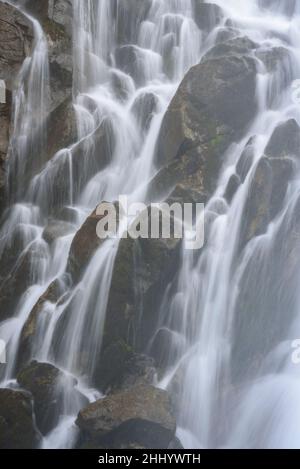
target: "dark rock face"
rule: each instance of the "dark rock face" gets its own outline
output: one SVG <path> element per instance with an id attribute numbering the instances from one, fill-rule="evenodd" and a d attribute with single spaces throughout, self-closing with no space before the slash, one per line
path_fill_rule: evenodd
<path id="1" fill-rule="evenodd" d="M 200 63 L 189 71 L 181 84 L 177 93 L 171 103 L 163 121 L 157 148 L 157 164 L 163 168 L 156 178 L 152 187 L 152 193 L 160 192 L 162 187 L 171 186 L 180 182 L 209 196 L 214 190 L 219 170 L 222 163 L 222 155 L 229 145 L 240 137 L 254 117 L 256 110 L 255 92 L 256 82 L 256 67 L 253 59 L 245 55 L 244 51 L 250 49 L 249 41 L 243 41 L 243 48 L 239 38 L 219 50 L 217 45 Z M 242 49 L 241 53 L 236 53 L 235 48 Z"/>
<path id="2" fill-rule="evenodd" d="M 34 449 L 38 444 L 41 438 L 35 426 L 31 398 L 29 394 L 24 392 L 7 389 L 0 389 L 0 449 Z"/>
<path id="3" fill-rule="evenodd" d="M 70 400 L 78 398 L 81 399 L 82 405 L 86 405 L 86 399 L 82 396 L 73 388 L 77 383 L 75 379 L 65 375 L 62 371 L 51 365 L 44 363 L 33 362 L 19 373 L 17 378 L 19 385 L 31 393 L 34 400 L 34 410 L 38 427 L 44 435 L 57 425 L 63 406 L 63 388 L 68 389 L 72 391 L 69 397 Z"/>
<path id="4" fill-rule="evenodd" d="M 155 388 L 151 386 L 140 385 L 124 391 L 111 395 L 88 406 L 79 413 L 76 423 L 81 431 L 83 443 L 90 442 L 96 446 L 97 444 L 107 448 L 125 448 L 131 447 L 136 444 L 145 448 L 167 448 L 175 436 L 176 425 L 169 396 L 166 392 Z"/>

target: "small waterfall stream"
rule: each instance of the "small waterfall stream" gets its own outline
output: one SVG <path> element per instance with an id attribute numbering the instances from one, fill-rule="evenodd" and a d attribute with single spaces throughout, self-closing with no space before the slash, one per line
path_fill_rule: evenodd
<path id="1" fill-rule="evenodd" d="M 292 229 L 299 209 L 300 181 L 297 166 L 279 214 L 270 224 L 266 233 L 256 237 L 245 247 L 240 246 L 248 193 L 271 136 L 278 125 L 293 118 L 300 124 L 300 108 L 292 102 L 291 85 L 300 75 L 300 1 L 244 0 L 214 0 L 224 13 L 222 24 L 205 37 L 196 24 L 192 0 L 152 0 L 141 18 L 128 18 L 122 0 L 73 0 L 74 73 L 73 84 L 73 103 L 76 115 L 77 143 L 59 151 L 48 163 L 42 157 L 47 138 L 46 112 L 48 108 L 49 80 L 47 41 L 38 20 L 32 19 L 35 37 L 32 56 L 26 60 L 20 73 L 20 87 L 14 98 L 14 132 L 11 142 L 8 182 L 9 202 L 0 231 L 0 255 L 18 239 L 18 263 L 30 256 L 31 283 L 16 307 L 15 316 L 0 324 L 0 336 L 7 342 L 10 359 L 1 378 L 3 386 L 14 385 L 16 365 L 21 332 L 35 303 L 54 281 L 58 281 L 60 300 L 55 304 L 45 303 L 30 358 L 52 363 L 78 379 L 78 389 L 90 402 L 101 396 L 93 387 L 93 375 L 103 339 L 102 335 L 112 274 L 119 241 L 110 239 L 97 250 L 79 283 L 74 288 L 66 271 L 70 246 L 78 229 L 101 201 L 116 201 L 120 195 L 127 195 L 130 201 L 147 202 L 148 184 L 156 174 L 155 149 L 163 117 L 184 75 L 215 43 L 219 29 L 228 23 L 260 46 L 261 50 L 281 47 L 289 52 L 285 70 L 267 71 L 264 63 L 257 58 L 257 114 L 246 134 L 227 151 L 216 191 L 205 208 L 210 222 L 205 246 L 199 254 L 182 249 L 180 271 L 162 299 L 158 330 L 167 329 L 173 338 L 165 352 L 168 365 L 166 375 L 156 384 L 176 391 L 179 439 L 186 448 L 232 447 L 299 447 L 300 383 L 296 368 L 291 363 L 291 340 L 300 337 L 299 299 L 295 293 L 296 279 L 289 290 L 279 291 L 285 238 Z M 279 324 L 281 312 L 286 319 L 287 327 L 280 327 L 275 342 L 254 370 L 250 370 L 241 378 L 241 370 L 256 350 L 264 352 L 262 328 L 273 327 L 273 321 L 256 325 L 241 312 L 240 292 L 248 288 L 248 302 L 259 319 L 267 309 Z M 42 448 L 72 448 L 76 437 L 75 419 L 82 405 L 82 399 L 72 399 L 67 385 L 62 416 L 56 428 L 43 439 Z M 251 168 L 230 204 L 223 198 L 226 187 L 250 139 L 253 156 Z M 51 216 L 64 208 L 71 210 L 73 215 L 70 231 L 50 246 L 44 241 L 43 232 Z M 151 103 L 146 121 L 139 111 L 146 99 Z M 122 60 L 130 60 L 131 54 L 135 54 L 135 68 L 127 71 Z M 56 190 L 55 181 L 63 175 L 65 179 L 62 192 Z M 182 383 L 178 392 L 176 381 L 180 374 Z M 40 162 L 31 155 L 41 155 Z M 127 51 L 120 56 L 120 47 Z M 247 330 L 247 343 L 243 342 Z"/>

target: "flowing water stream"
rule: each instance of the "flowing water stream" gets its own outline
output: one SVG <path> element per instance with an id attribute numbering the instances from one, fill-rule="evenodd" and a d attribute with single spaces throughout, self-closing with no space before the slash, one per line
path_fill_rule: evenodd
<path id="1" fill-rule="evenodd" d="M 148 183 L 155 174 L 155 146 L 164 114 L 184 74 L 216 42 L 217 30 L 205 37 L 194 22 L 192 0 L 153 0 L 145 18 L 127 18 L 120 0 L 73 0 L 74 70 L 73 99 L 77 119 L 78 141 L 69 148 L 61 150 L 37 172 L 26 165 L 33 151 L 41 154 L 47 138 L 45 119 L 48 95 L 48 60 L 47 43 L 39 23 L 33 19 L 35 42 L 32 56 L 24 62 L 20 77 L 21 87 L 15 97 L 15 122 L 9 170 L 10 205 L 0 232 L 0 253 L 9 247 L 17 235 L 20 240 L 20 259 L 29 252 L 31 259 L 31 285 L 19 301 L 14 318 L 0 324 L 0 334 L 9 345 L 9 363 L 2 378 L 3 385 L 12 384 L 15 378 L 15 365 L 21 331 L 34 305 L 54 279 L 59 278 L 62 297 L 56 305 L 46 303 L 31 355 L 39 361 L 49 361 L 78 378 L 80 391 L 91 401 L 100 395 L 90 386 L 100 348 L 108 296 L 118 241 L 112 240 L 103 244 L 95 254 L 79 284 L 72 289 L 65 271 L 71 242 L 77 230 L 101 200 L 116 201 L 120 194 L 128 196 L 130 201 L 146 201 Z M 172 341 L 166 353 L 169 358 L 168 372 L 159 385 L 172 387 L 176 374 L 181 373 L 183 385 L 177 394 L 178 435 L 185 447 L 274 447 L 299 446 L 300 390 L 300 373 L 291 361 L 290 341 L 300 336 L 299 306 L 293 283 L 291 291 L 273 292 L 270 282 L 280 276 L 282 264 L 273 261 L 284 244 L 284 237 L 293 227 L 295 212 L 299 209 L 300 183 L 297 177 L 291 183 L 281 212 L 270 225 L 266 234 L 255 238 L 239 253 L 239 242 L 247 196 L 255 171 L 272 133 L 278 124 L 292 118 L 300 124 L 300 109 L 292 100 L 291 83 L 300 76 L 300 5 L 298 1 L 238 0 L 215 0 L 224 12 L 223 25 L 229 18 L 237 29 L 265 49 L 281 46 L 288 50 L 290 60 L 286 62 L 286 69 L 270 73 L 257 59 L 257 115 L 243 139 L 229 149 L 216 192 L 206 208 L 214 217 L 202 256 L 183 249 L 180 271 L 176 280 L 168 289 L 163 300 L 159 328 L 167 328 L 172 334 Z M 251 326 L 251 319 L 239 316 L 239 292 L 246 282 L 251 288 L 249 295 L 259 318 L 267 311 L 279 322 L 281 313 L 286 319 L 288 330 L 282 330 L 266 357 L 241 380 L 233 378 L 255 350 L 260 350 L 264 336 Z M 82 403 L 68 398 L 69 388 L 65 387 L 65 404 L 59 424 L 43 441 L 43 447 L 59 448 L 72 447 L 76 433 L 73 423 Z M 60 238 L 50 247 L 41 236 L 54 203 L 59 208 L 68 207 L 74 214 L 72 232 Z M 254 157 L 251 170 L 229 206 L 223 198 L 224 191 L 247 142 L 254 136 L 252 143 Z M 132 77 L 118 68 L 119 58 L 117 52 L 123 21 L 130 33 L 121 38 L 131 54 L 133 50 L 138 58 Z M 103 168 L 96 158 L 98 133 L 105 126 L 109 136 Z M 153 117 L 145 124 L 137 110 L 137 103 L 150 96 L 154 100 Z M 64 190 L 58 195 L 52 187 L 63 171 L 65 179 Z M 248 344 L 235 340 L 235 322 L 240 325 L 240 337 L 248 330 Z M 81 152 L 80 174 L 74 161 L 79 148 Z M 273 327 L 273 320 L 265 325 L 263 319 L 260 328 Z"/>

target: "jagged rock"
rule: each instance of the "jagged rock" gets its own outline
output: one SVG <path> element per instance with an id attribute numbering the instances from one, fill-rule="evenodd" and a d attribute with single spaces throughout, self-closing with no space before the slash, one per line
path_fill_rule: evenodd
<path id="1" fill-rule="evenodd" d="M 34 411 L 38 427 L 44 435 L 57 425 L 61 414 L 64 408 L 64 389 L 70 391 L 69 400 L 78 399 L 81 405 L 87 405 L 87 400 L 74 388 L 77 383 L 76 379 L 67 375 L 57 368 L 47 363 L 40 363 L 33 361 L 29 366 L 24 369 L 18 374 L 17 379 L 20 386 L 28 391 L 32 394 L 34 401 Z"/>
<path id="2" fill-rule="evenodd" d="M 39 299 L 33 308 L 28 317 L 28 318 L 23 327 L 20 337 L 19 347 L 18 351 L 17 368 L 19 370 L 26 365 L 29 361 L 32 355 L 32 349 L 34 340 L 37 336 L 39 330 L 38 327 L 41 316 L 45 308 L 47 303 L 56 304 L 64 292 L 63 284 L 58 280 L 54 280 L 43 294 Z"/>
<path id="3" fill-rule="evenodd" d="M 5 450 L 10 449 L 32 449 L 36 448 L 41 438 L 35 426 L 31 399 L 30 394 L 10 389 L 0 389 L 0 448 Z"/>
<path id="4" fill-rule="evenodd" d="M 112 448 L 127 447 L 134 444 L 138 444 L 146 448 L 167 448 L 175 436 L 176 424 L 169 395 L 166 391 L 159 390 L 151 386 L 140 385 L 133 388 L 119 392 L 89 405 L 79 413 L 76 423 L 80 429 L 83 442 L 89 441 L 103 445 L 106 448 Z"/>
<path id="5" fill-rule="evenodd" d="M 161 171 L 155 178 L 150 187 L 150 194 L 154 195 L 179 182 L 204 194 L 210 196 L 214 190 L 220 168 L 223 162 L 221 157 L 230 144 L 239 139 L 255 115 L 256 109 L 255 91 L 256 87 L 256 67 L 253 59 L 241 53 L 237 55 L 235 49 L 240 43 L 238 39 L 231 42 L 222 52 L 218 50 L 217 57 L 213 57 L 214 49 L 204 58 L 200 64 L 193 67 L 186 75 L 170 105 L 163 121 L 157 145 L 157 164 L 162 167 Z"/>
<path id="6" fill-rule="evenodd" d="M 222 9 L 218 5 L 210 3 L 205 3 L 201 0 L 193 0 L 194 16 L 197 24 L 201 31 L 209 32 L 213 30 L 217 26 L 221 23 L 224 15 Z"/>

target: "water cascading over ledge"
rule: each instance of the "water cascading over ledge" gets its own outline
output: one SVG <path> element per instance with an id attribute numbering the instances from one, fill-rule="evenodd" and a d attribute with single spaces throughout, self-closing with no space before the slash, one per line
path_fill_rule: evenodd
<path id="1" fill-rule="evenodd" d="M 0 105 L 1 126 L 0 143 L 0 199 L 2 214 L 0 230 L 0 337 L 7 345 L 7 363 L 0 368 L 0 448 L 144 447 L 148 448 L 299 447 L 298 416 L 300 412 L 297 370 L 291 359 L 291 344 L 299 335 L 299 220 L 299 106 L 294 87 L 300 72 L 299 51 L 300 9 L 298 1 L 232 0 L 209 2 L 194 0 L 43 0 L 0 2 L 0 76 L 7 84 L 7 102 Z M 120 195 L 127 195 L 130 202 L 205 202 L 205 246 L 199 251 L 188 251 L 178 239 L 100 240 L 96 233 L 98 205 L 105 201 L 116 203 Z M 13 422 L 8 429 L 1 426 L 9 417 Z M 23 392 L 30 391 L 34 405 Z"/>

